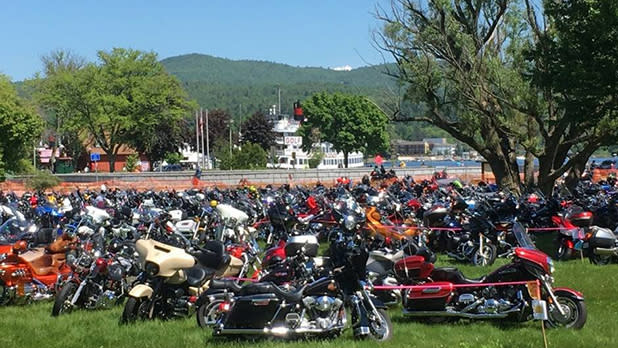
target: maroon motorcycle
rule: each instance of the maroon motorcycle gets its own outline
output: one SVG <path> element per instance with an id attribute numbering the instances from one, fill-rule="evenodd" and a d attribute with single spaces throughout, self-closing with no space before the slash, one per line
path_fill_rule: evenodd
<path id="1" fill-rule="evenodd" d="M 405 291 L 403 298 L 404 315 L 409 317 L 426 318 L 435 321 L 443 321 L 450 318 L 487 319 L 509 319 L 517 321 L 526 321 L 535 318 L 545 320 L 550 327 L 582 328 L 586 322 L 587 312 L 582 294 L 572 289 L 553 287 L 553 262 L 547 255 L 537 250 L 521 224 L 514 223 L 513 232 L 520 246 L 512 252 L 512 262 L 499 268 L 487 275 L 477 279 L 466 278 L 457 268 L 436 268 L 421 256 L 411 256 L 396 263 L 394 267 L 396 275 L 401 284 L 418 285 Z"/>

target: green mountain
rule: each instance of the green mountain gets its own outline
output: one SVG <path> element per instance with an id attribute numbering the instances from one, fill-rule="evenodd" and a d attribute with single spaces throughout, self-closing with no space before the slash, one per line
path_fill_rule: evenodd
<path id="1" fill-rule="evenodd" d="M 235 116 L 241 114 L 244 118 L 257 111 L 265 111 L 278 102 L 278 90 L 281 94 L 281 112 L 291 113 L 293 101 L 302 100 L 319 91 L 338 91 L 366 95 L 379 104 L 384 105 L 390 100 L 395 100 L 397 81 L 384 73 L 389 69 L 395 68 L 394 64 L 386 64 L 343 71 L 312 67 L 294 67 L 289 65 L 271 62 L 248 60 L 232 60 L 199 54 L 190 54 L 163 59 L 162 63 L 168 71 L 178 77 L 191 97 L 197 101 L 201 107 L 212 109 L 217 108 L 226 109 Z"/>

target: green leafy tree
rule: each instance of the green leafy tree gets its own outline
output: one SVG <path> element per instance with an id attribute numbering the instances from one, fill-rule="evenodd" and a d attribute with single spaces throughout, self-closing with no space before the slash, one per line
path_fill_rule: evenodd
<path id="1" fill-rule="evenodd" d="M 299 129 L 299 133 L 303 138 L 303 148 L 307 151 L 311 149 L 316 134 L 318 134 L 321 141 L 332 143 L 335 150 L 343 152 L 345 168 L 348 168 L 348 156 L 350 152 L 358 151 L 369 153 L 378 153 L 386 151 L 389 147 L 389 136 L 387 131 L 388 117 L 370 100 L 363 96 L 321 92 L 314 95 L 302 103 L 307 120 Z M 315 128 L 319 129 L 318 133 L 311 131 Z"/>
<path id="2" fill-rule="evenodd" d="M 246 143 L 241 146 L 243 147 L 233 149 L 231 155 L 227 147 L 222 144 L 216 150 L 217 157 L 220 161 L 219 168 L 223 170 L 236 169 L 260 169 L 265 168 L 268 161 L 268 153 L 258 144 Z"/>
<path id="3" fill-rule="evenodd" d="M 24 100 L 18 96 L 14 88 L 6 76 L 0 74 L 0 178 L 4 178 L 5 171 L 16 172 L 23 172 L 29 169 L 26 163 L 23 159 L 31 152 L 34 142 L 40 135 L 43 127 L 43 123 L 41 118 L 31 106 Z"/>
<path id="4" fill-rule="evenodd" d="M 64 75 L 62 82 L 54 91 L 56 98 L 66 105 L 66 109 L 72 111 L 65 117 L 64 126 L 68 131 L 83 132 L 108 154 L 110 171 L 114 171 L 117 154 L 122 144 L 129 145 L 154 158 L 163 158 L 165 151 L 154 151 L 157 139 L 161 144 L 162 133 L 168 134 L 167 141 L 177 146 L 170 130 L 178 124 L 191 107 L 178 81 L 166 72 L 158 61 L 156 54 L 126 49 L 116 48 L 109 52 L 98 51 L 98 64 L 88 64 L 74 72 Z"/>
<path id="5" fill-rule="evenodd" d="M 261 112 L 256 112 L 243 123 L 242 130 L 242 143 L 248 143 L 259 144 L 263 149 L 267 150 L 275 144 L 276 133 L 273 130 L 273 123 Z"/>
<path id="6" fill-rule="evenodd" d="M 32 80 L 26 82 L 27 86 L 33 89 L 33 98 L 43 111 L 48 135 L 56 139 L 51 145 L 51 151 L 50 163 L 52 170 L 54 169 L 56 149 L 61 142 L 64 146 L 64 151 L 72 158 L 75 166 L 77 159 L 86 152 L 83 143 L 83 139 L 78 132 L 66 132 L 64 126 L 65 120 L 71 117 L 75 111 L 69 100 L 65 96 L 66 92 L 64 88 L 70 84 L 74 74 L 86 65 L 85 59 L 67 50 L 56 50 L 41 58 L 43 65 L 43 73 L 38 75 Z"/>
<path id="7" fill-rule="evenodd" d="M 165 155 L 165 161 L 169 164 L 179 164 L 183 159 L 183 155 L 177 152 L 170 152 Z"/>
<path id="8" fill-rule="evenodd" d="M 403 101 L 424 106 L 423 111 L 417 114 L 395 113 L 394 119 L 406 121 L 423 121 L 441 128 L 457 139 L 479 152 L 490 164 L 500 186 L 520 190 L 520 178 L 516 155 L 525 151 L 527 183 L 531 184 L 535 156 L 539 162 L 539 184 L 544 191 L 550 191 L 554 180 L 586 159 L 607 137 L 611 137 L 611 122 L 607 112 L 590 114 L 569 108 L 560 99 L 570 100 L 571 91 L 561 91 L 551 84 L 542 84 L 539 80 L 554 79 L 557 69 L 568 75 L 571 70 L 584 72 L 579 77 L 590 79 L 590 86 L 604 81 L 584 67 L 595 62 L 584 57 L 586 45 L 574 50 L 572 43 L 596 42 L 611 26 L 596 31 L 592 29 L 603 23 L 594 20 L 596 11 L 571 11 L 562 16 L 547 15 L 546 27 L 537 23 L 545 14 L 536 14 L 528 1 L 506 0 L 450 1 L 432 0 L 426 1 L 396 0 L 390 13 L 377 13 L 384 25 L 377 42 L 396 59 L 398 69 L 392 73 L 407 88 Z M 591 6 L 599 1 L 546 2 L 567 10 L 574 4 L 578 6 Z M 572 57 L 569 64 L 552 57 L 554 44 L 564 45 L 563 53 Z M 617 43 L 611 40 L 604 45 L 596 45 L 596 52 L 612 53 Z M 558 33 L 561 21 L 573 35 L 566 41 Z M 580 32 L 580 27 L 592 30 Z M 610 70 L 610 75 L 615 76 L 615 70 Z"/>

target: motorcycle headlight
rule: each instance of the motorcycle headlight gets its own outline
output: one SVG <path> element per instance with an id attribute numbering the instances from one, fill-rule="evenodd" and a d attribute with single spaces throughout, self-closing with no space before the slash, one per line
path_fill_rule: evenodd
<path id="1" fill-rule="evenodd" d="M 549 257 L 547 257 L 547 263 L 549 267 L 550 274 L 553 274 L 555 270 L 554 264 L 552 259 Z"/>
<path id="2" fill-rule="evenodd" d="M 32 224 L 28 229 L 28 232 L 33 233 L 37 231 L 37 226 L 36 224 Z"/>
<path id="3" fill-rule="evenodd" d="M 354 230 L 354 229 L 356 226 L 356 220 L 353 216 L 349 215 L 345 217 L 344 222 L 344 227 L 348 230 Z"/>
<path id="4" fill-rule="evenodd" d="M 6 253 L 0 253 L 0 262 L 4 261 L 6 259 L 7 255 Z"/>
<path id="5" fill-rule="evenodd" d="M 159 273 L 159 266 L 156 264 L 152 262 L 146 262 L 145 265 L 144 269 L 147 274 L 154 277 L 155 276 Z"/>

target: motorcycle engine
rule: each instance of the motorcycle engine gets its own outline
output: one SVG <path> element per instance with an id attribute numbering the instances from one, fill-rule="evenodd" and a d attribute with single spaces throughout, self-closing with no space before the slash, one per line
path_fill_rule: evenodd
<path id="1" fill-rule="evenodd" d="M 322 329 L 326 329 L 332 326 L 337 316 L 336 315 L 343 304 L 342 300 L 338 298 L 327 296 L 304 297 L 303 302 L 306 308 L 312 313 L 311 317 L 315 319 L 315 324 Z"/>

